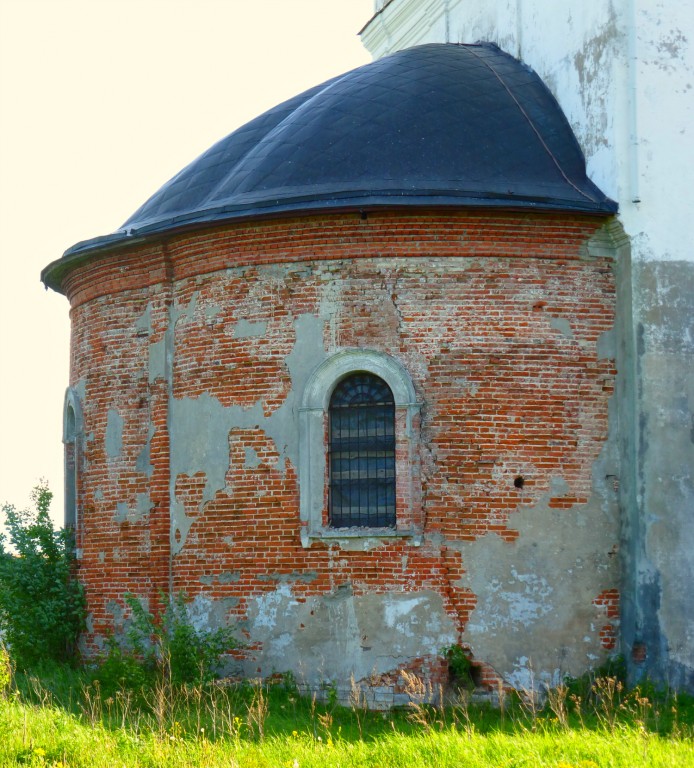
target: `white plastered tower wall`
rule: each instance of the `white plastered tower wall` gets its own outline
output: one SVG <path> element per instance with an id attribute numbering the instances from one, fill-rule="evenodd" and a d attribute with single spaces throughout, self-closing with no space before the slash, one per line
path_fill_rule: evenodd
<path id="1" fill-rule="evenodd" d="M 375 59 L 398 49 L 431 42 L 492 42 L 532 67 L 550 88 L 565 113 L 584 152 L 589 177 L 619 204 L 618 226 L 614 227 L 619 315 L 615 333 L 615 350 L 621 381 L 615 399 L 619 420 L 621 513 L 623 522 L 621 603 L 622 621 L 621 649 L 634 680 L 646 675 L 676 687 L 694 690 L 694 344 L 694 244 L 689 186 L 694 178 L 694 4 L 646 0 L 583 0 L 559 3 L 554 0 L 374 0 L 374 15 L 361 32 L 362 41 Z"/>

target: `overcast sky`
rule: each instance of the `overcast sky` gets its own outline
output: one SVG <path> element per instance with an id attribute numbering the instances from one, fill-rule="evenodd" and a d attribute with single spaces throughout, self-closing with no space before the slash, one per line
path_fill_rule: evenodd
<path id="1" fill-rule="evenodd" d="M 27 506 L 32 487 L 44 477 L 55 494 L 54 515 L 62 521 L 62 407 L 68 379 L 69 307 L 66 297 L 44 289 L 39 278 L 41 269 L 78 241 L 114 231 L 169 178 L 216 141 L 265 110 L 307 88 L 371 60 L 356 34 L 372 14 L 373 0 L 0 0 L 0 501 Z"/>

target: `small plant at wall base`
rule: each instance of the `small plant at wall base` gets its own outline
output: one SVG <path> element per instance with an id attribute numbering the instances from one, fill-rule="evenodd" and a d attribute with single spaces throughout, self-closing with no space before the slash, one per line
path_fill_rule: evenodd
<path id="1" fill-rule="evenodd" d="M 77 641 L 85 620 L 85 601 L 82 587 L 74 577 L 74 548 L 72 533 L 63 529 L 55 530 L 49 515 L 52 494 L 46 485 L 40 484 L 31 493 L 35 509 L 18 511 L 13 505 L 3 505 L 11 550 L 7 546 L 7 538 L 0 534 L 0 629 L 18 668 L 23 669 L 42 661 L 74 661 L 77 651 Z"/>
<path id="2" fill-rule="evenodd" d="M 472 664 L 467 651 L 461 646 L 457 644 L 455 644 L 441 648 L 441 654 L 447 660 L 449 669 L 449 676 L 452 684 L 458 688 L 463 688 L 467 690 L 471 690 L 475 688 Z"/>
<path id="3" fill-rule="evenodd" d="M 173 599 L 169 601 L 163 593 L 159 598 L 166 607 L 158 618 L 144 608 L 141 602 L 133 594 L 126 594 L 124 599 L 132 613 L 132 622 L 127 634 L 133 653 L 146 666 L 159 669 L 169 676 L 172 683 L 177 684 L 208 682 L 214 678 L 222 654 L 238 646 L 229 628 L 207 629 L 196 629 L 191 622 L 187 605 L 188 599 L 184 593 L 180 593 Z"/>

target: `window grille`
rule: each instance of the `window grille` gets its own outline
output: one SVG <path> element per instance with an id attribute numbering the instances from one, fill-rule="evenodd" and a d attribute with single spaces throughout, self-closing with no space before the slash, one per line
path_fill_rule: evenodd
<path id="1" fill-rule="evenodd" d="M 333 391 L 329 409 L 329 458 L 330 494 L 329 499 L 330 523 L 331 527 L 395 527 L 396 520 L 395 497 L 395 409 L 393 395 L 388 385 L 381 379 L 371 374 L 357 373 L 344 378 Z"/>

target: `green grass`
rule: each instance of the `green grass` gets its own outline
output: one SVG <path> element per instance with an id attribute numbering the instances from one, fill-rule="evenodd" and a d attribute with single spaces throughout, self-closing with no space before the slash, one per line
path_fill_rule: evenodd
<path id="1" fill-rule="evenodd" d="M 543 710 L 507 700 L 502 710 L 460 704 L 442 710 L 420 706 L 404 711 L 383 714 L 352 708 L 323 705 L 299 695 L 290 681 L 271 686 L 261 684 L 233 686 L 209 684 L 175 689 L 165 684 L 150 684 L 136 692 L 93 683 L 93 676 L 63 668 L 52 668 L 34 676 L 19 674 L 0 702 L 0 767 L 13 765 L 93 768 L 125 766 L 204 766 L 290 768 L 374 766 L 400 768 L 477 767 L 625 768 L 694 767 L 694 702 L 626 691 L 614 682 L 600 681 L 579 694 L 560 689 Z"/>

